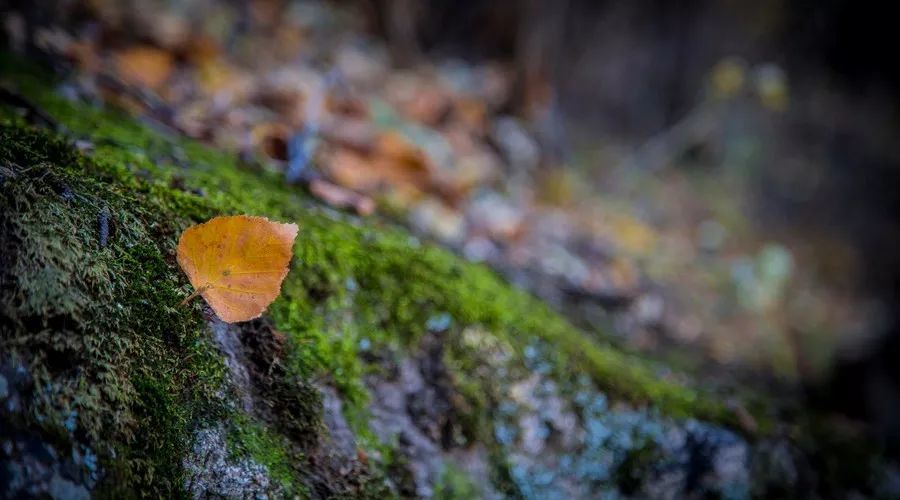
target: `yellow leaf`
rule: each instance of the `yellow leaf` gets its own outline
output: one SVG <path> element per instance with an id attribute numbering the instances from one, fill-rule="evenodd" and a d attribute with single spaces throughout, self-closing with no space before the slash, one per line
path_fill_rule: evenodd
<path id="1" fill-rule="evenodd" d="M 190 227 L 181 234 L 177 250 L 177 260 L 196 290 L 185 302 L 200 294 L 221 319 L 229 323 L 248 320 L 258 317 L 279 295 L 282 282 L 288 271 L 288 265 L 292 256 L 293 243 L 298 231 L 297 224 L 273 222 L 263 217 L 238 215 L 213 218 L 207 222 Z"/>

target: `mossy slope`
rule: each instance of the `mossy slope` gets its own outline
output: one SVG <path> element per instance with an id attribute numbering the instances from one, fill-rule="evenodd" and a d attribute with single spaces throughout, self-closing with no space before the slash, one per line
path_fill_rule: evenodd
<path id="1" fill-rule="evenodd" d="M 192 430 L 211 422 L 232 419 L 237 411 L 221 394 L 226 369 L 210 338 L 199 303 L 189 308 L 176 306 L 191 289 L 173 261 L 176 236 L 187 226 L 220 214 L 249 213 L 300 224 L 291 272 L 268 316 L 285 341 L 278 377 L 302 381 L 319 380 L 336 387 L 346 404 L 345 411 L 363 449 L 379 448 L 367 425 L 365 375 L 378 370 L 378 364 L 364 361 L 373 352 L 401 353 L 418 346 L 429 330 L 459 331 L 476 326 L 512 356 L 512 365 L 526 369 L 529 348 L 542 344 L 547 376 L 561 381 L 584 377 L 614 398 L 651 406 L 674 418 L 690 417 L 735 426 L 736 415 L 722 402 L 680 382 L 659 366 L 592 341 L 533 297 L 509 287 L 489 269 L 464 262 L 445 250 L 421 242 L 404 231 L 376 220 L 361 221 L 317 205 L 295 187 L 285 185 L 278 174 L 260 166 L 240 164 L 231 156 L 144 126 L 119 113 L 61 99 L 47 84 L 47 77 L 8 58 L 2 61 L 3 80 L 60 122 L 59 130 L 36 129 L 9 106 L 0 107 L 0 221 L 3 237 L 1 363 L 22 367 L 29 375 L 20 388 L 24 411 L 1 416 L 11 425 L 38 432 L 43 439 L 66 449 L 76 443 L 98 455 L 103 473 L 95 479 L 103 489 L 171 493 L 183 491 L 181 460 L 189 448 Z M 279 487 L 304 492 L 303 467 L 304 449 L 282 424 L 293 420 L 300 433 L 317 434 L 321 415 L 316 402 L 298 401 L 266 424 L 253 420 L 235 424 L 236 453 L 248 453 L 278 472 Z M 465 403 L 460 416 L 465 440 L 491 439 L 485 423 L 496 400 L 492 380 L 478 376 L 472 348 L 451 341 L 444 356 Z"/>

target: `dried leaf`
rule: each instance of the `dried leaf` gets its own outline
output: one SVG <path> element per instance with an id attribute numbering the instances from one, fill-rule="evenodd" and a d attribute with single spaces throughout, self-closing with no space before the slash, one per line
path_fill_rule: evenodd
<path id="1" fill-rule="evenodd" d="M 168 79 L 174 68 L 174 62 L 171 54 L 163 50 L 150 46 L 136 46 L 119 51 L 113 55 L 116 71 L 121 79 L 130 84 L 143 86 L 152 89 L 157 89 Z"/>
<path id="2" fill-rule="evenodd" d="M 425 154 L 402 135 L 392 131 L 383 133 L 376 139 L 376 155 L 396 163 L 397 167 L 401 167 L 411 171 L 424 173 L 426 176 L 430 172 L 431 166 Z"/>
<path id="3" fill-rule="evenodd" d="M 330 156 L 326 167 L 328 174 L 335 183 L 351 189 L 371 193 L 376 191 L 385 182 L 383 176 L 377 171 L 373 169 L 371 163 L 363 156 L 348 149 L 337 149 Z"/>
<path id="4" fill-rule="evenodd" d="M 294 240 L 298 231 L 297 224 L 273 222 L 263 217 L 241 216 L 215 217 L 206 223 L 190 227 L 182 233 L 177 250 L 177 260 L 196 290 L 186 301 L 200 294 L 223 321 L 230 323 L 249 320 L 258 317 L 279 294 L 282 281 L 287 274 Z"/>

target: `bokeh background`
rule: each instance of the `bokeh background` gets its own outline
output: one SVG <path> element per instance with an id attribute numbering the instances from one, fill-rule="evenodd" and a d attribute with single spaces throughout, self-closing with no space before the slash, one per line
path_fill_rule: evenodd
<path id="1" fill-rule="evenodd" d="M 659 356 L 676 366 L 708 377 L 760 386 L 873 425 L 898 450 L 900 397 L 898 307 L 900 147 L 897 103 L 900 84 L 890 7 L 877 2 L 823 1 L 589 1 L 358 0 L 294 2 L 283 0 L 87 0 L 45 2 L 7 1 L 2 10 L 7 47 L 45 60 L 66 76 L 63 93 L 124 108 L 158 127 L 235 151 L 248 164 L 277 171 L 332 207 L 399 223 L 474 260 L 484 262 L 553 305 L 575 323 L 628 349 Z"/>

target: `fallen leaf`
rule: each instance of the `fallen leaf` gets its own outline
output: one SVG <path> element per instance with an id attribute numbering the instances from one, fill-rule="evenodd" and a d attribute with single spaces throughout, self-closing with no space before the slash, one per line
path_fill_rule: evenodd
<path id="1" fill-rule="evenodd" d="M 362 155 L 352 150 L 340 148 L 333 152 L 326 163 L 326 169 L 328 174 L 334 182 L 350 189 L 371 193 L 376 191 L 384 182 L 384 178 L 380 173 L 373 169 L 371 163 Z"/>
<path id="2" fill-rule="evenodd" d="M 196 290 L 185 302 L 200 294 L 221 319 L 229 323 L 249 320 L 260 316 L 263 312 L 280 293 L 281 283 L 287 274 L 294 241 L 298 231 L 297 224 L 273 222 L 263 217 L 238 215 L 213 218 L 207 222 L 187 228 L 180 237 L 177 249 L 177 260 Z"/>
<path id="3" fill-rule="evenodd" d="M 428 159 L 423 152 L 398 132 L 391 131 L 380 134 L 376 140 L 375 149 L 375 154 L 378 156 L 396 163 L 397 167 L 401 167 L 416 173 L 416 175 L 423 174 L 427 176 L 431 169 Z"/>
<path id="4" fill-rule="evenodd" d="M 150 46 L 136 46 L 116 52 L 113 57 L 116 71 L 120 78 L 129 84 L 142 86 L 156 90 L 168 79 L 174 68 L 174 62 L 171 54 L 163 50 Z"/>
<path id="5" fill-rule="evenodd" d="M 392 194 L 401 193 L 402 198 L 411 200 L 421 196 L 429 182 L 428 172 L 417 168 L 407 168 L 403 164 L 392 159 L 379 156 L 371 157 L 365 156 L 346 148 L 341 148 L 333 151 L 328 155 L 324 163 L 327 176 L 330 180 L 339 185 L 352 190 L 372 195 Z"/>

